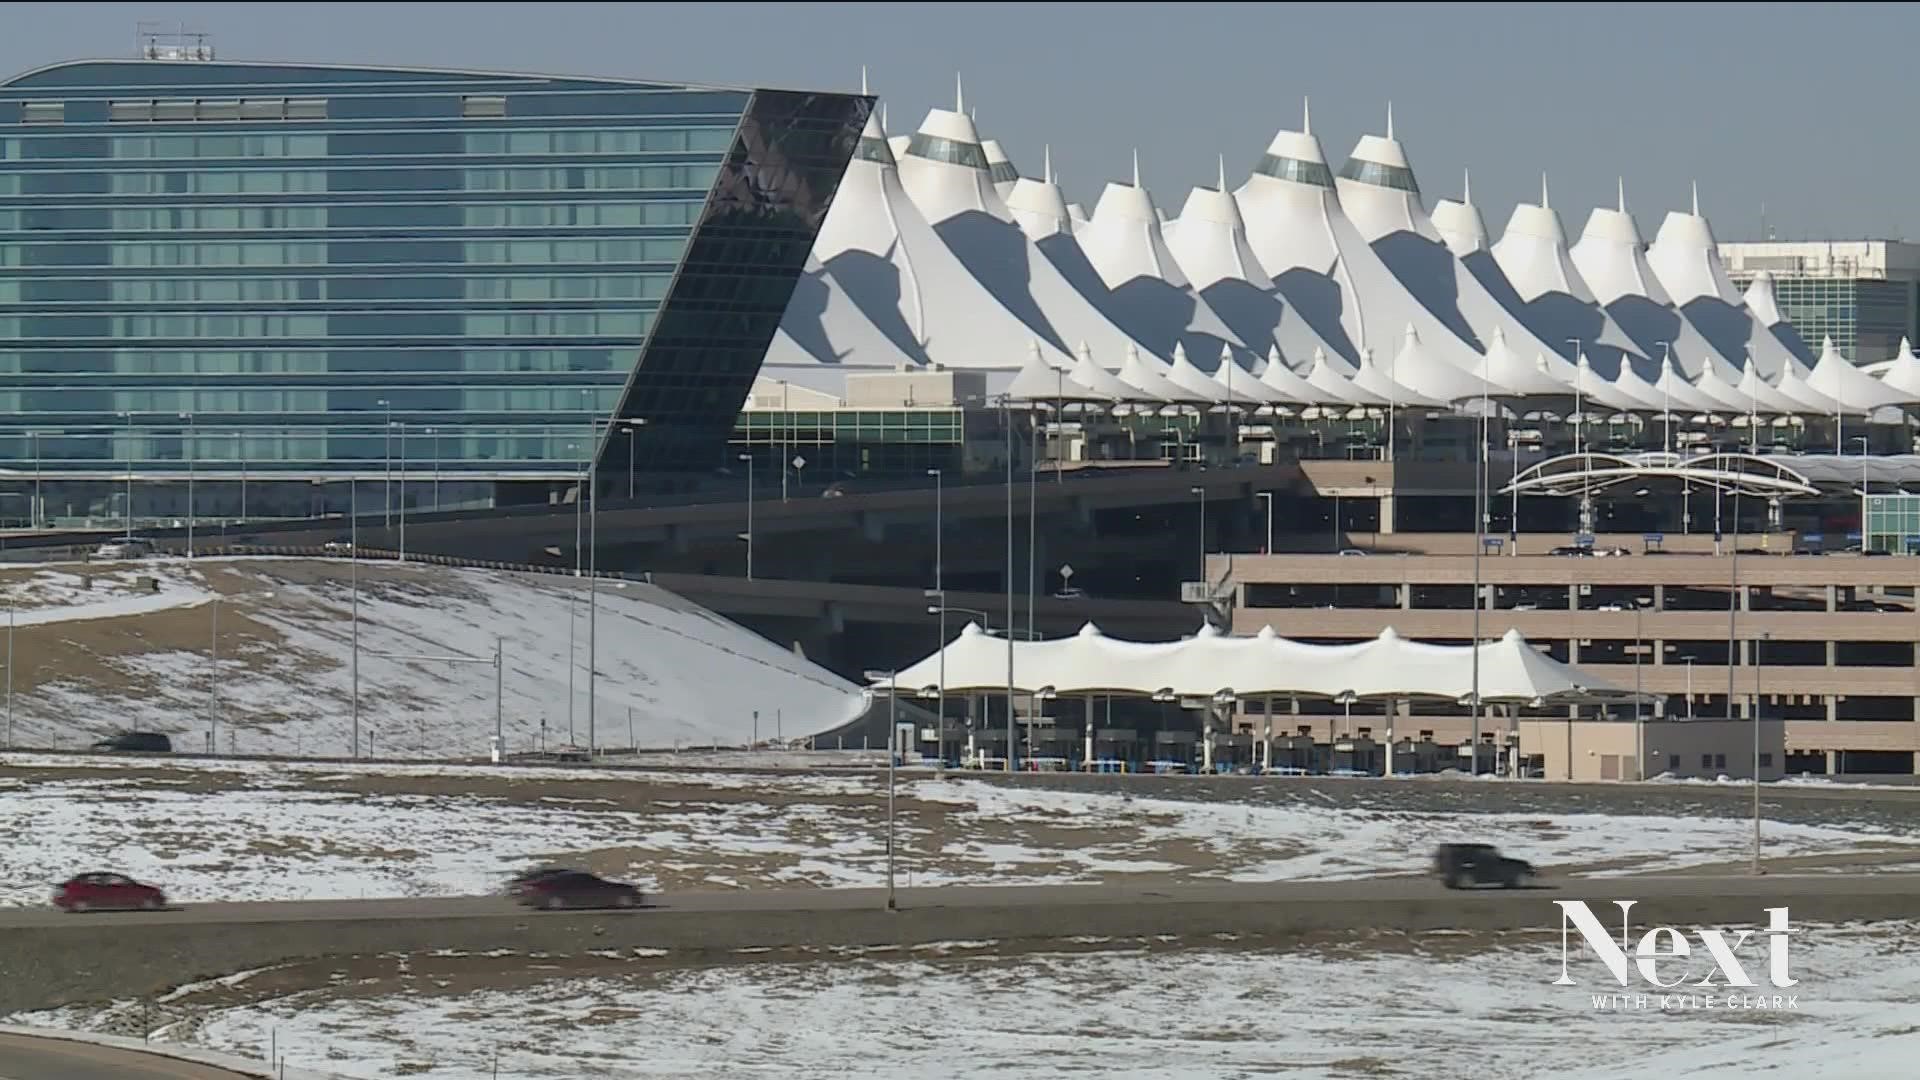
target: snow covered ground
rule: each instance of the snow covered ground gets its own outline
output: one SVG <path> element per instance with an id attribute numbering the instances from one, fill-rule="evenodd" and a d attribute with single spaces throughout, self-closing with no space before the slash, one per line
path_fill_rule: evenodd
<path id="1" fill-rule="evenodd" d="M 877 885 L 884 881 L 885 778 L 876 772 L 781 774 L 672 770 L 143 760 L 0 754 L 0 796 L 11 838 L 0 850 L 0 905 L 44 904 L 48 885 L 82 869 L 115 869 L 157 882 L 181 901 L 455 895 L 488 892 L 529 863 L 566 859 L 658 889 Z M 1570 813 L 1471 813 L 1329 805 L 1310 800 L 1287 805 L 1067 791 L 903 772 L 898 796 L 898 865 L 905 884 L 1025 884 L 1144 880 L 1300 880 L 1345 878 L 1418 869 L 1429 846 L 1443 839 L 1481 838 L 1557 872 L 1647 871 L 1717 863 L 1744 844 L 1750 826 L 1736 818 Z M 1920 838 L 1881 826 L 1771 822 L 1765 830 L 1769 857 L 1890 850 L 1889 866 L 1920 858 Z"/>
<path id="2" fill-rule="evenodd" d="M 1600 1080 L 1653 1075 L 1725 1080 L 1763 1074 L 1806 1080 L 1908 1080 L 1920 1043 L 1913 1007 L 1920 985 L 1912 944 L 1920 924 L 1803 928 L 1791 945 L 1797 1007 L 1790 1010 L 1617 1011 L 1593 1007 L 1593 991 L 1613 986 L 1596 963 L 1582 986 L 1558 988 L 1559 940 L 1434 937 L 1293 951 L 1159 950 L 1112 942 L 1105 951 L 996 956 L 981 942 L 845 958 L 684 968 L 641 957 L 606 975 L 556 978 L 510 989 L 448 988 L 427 971 L 295 993 L 194 1017 L 155 1036 L 261 1055 L 274 1042 L 293 1064 L 371 1080 L 404 1075 L 441 1080 L 506 1080 L 573 1080 L 580 1077 L 871 1077 L 889 1080 L 1061 1080 L 1084 1076 L 1136 1080 L 1268 1076 Z M 64 1010 L 15 1019 L 59 1026 L 112 1027 L 116 1011 Z"/>
<path id="3" fill-rule="evenodd" d="M 13 683 L 13 745 L 71 747 L 132 727 L 172 734 L 181 749 L 201 749 L 215 724 L 221 751 L 342 756 L 351 752 L 353 604 L 346 561 L 261 558 L 40 566 L 0 570 L 0 597 L 14 608 L 17 671 Z M 589 614 L 584 583 L 569 578 L 364 562 L 359 566 L 359 688 L 363 747 L 381 756 L 484 755 L 495 728 L 495 642 L 506 660 L 501 688 L 509 750 L 587 743 Z M 592 625 L 598 659 L 593 727 L 600 746 L 744 745 L 754 733 L 798 737 L 839 726 L 865 709 L 864 690 L 733 623 L 650 585 L 602 582 Z M 217 625 L 220 659 L 217 681 L 211 653 Z"/>

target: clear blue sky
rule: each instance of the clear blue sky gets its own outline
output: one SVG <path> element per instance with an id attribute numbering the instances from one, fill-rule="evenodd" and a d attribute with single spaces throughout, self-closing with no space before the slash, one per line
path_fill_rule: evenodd
<path id="1" fill-rule="evenodd" d="M 1909 53 L 1920 36 L 1920 11 L 1908 6 L 1729 4 L 1488 5 L 928 4 L 546 4 L 91 3 L 0 6 L 0 71 L 9 74 L 62 59 L 131 55 L 138 21 L 165 18 L 211 32 L 221 58 L 457 66 L 855 90 L 863 62 L 898 134 L 917 124 L 929 104 L 950 104 L 957 69 L 985 134 L 1000 139 L 1024 171 L 1037 172 L 1043 143 L 1051 143 L 1070 197 L 1092 203 L 1104 181 L 1126 176 L 1130 149 L 1140 148 L 1144 179 L 1171 214 L 1192 185 L 1211 183 L 1220 152 L 1236 185 L 1277 127 L 1297 124 L 1302 95 L 1312 95 L 1314 123 L 1337 166 L 1358 135 L 1381 130 L 1388 98 L 1428 199 L 1458 195 L 1462 165 L 1473 167 L 1475 196 L 1497 235 L 1514 200 L 1534 197 L 1544 168 L 1569 229 L 1577 232 L 1592 204 L 1612 201 L 1616 174 L 1625 174 L 1630 204 L 1650 235 L 1665 209 L 1683 205 L 1693 178 L 1721 240 L 1757 237 L 1761 207 L 1782 239 L 1920 235 L 1914 197 L 1920 162 L 1911 109 L 1920 87 Z"/>

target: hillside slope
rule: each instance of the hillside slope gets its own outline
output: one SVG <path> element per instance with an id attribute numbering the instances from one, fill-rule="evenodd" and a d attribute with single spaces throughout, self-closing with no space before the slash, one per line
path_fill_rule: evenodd
<path id="1" fill-rule="evenodd" d="M 68 747 L 132 727 L 172 734 L 178 749 L 203 749 L 214 726 L 221 752 L 339 755 L 351 752 L 351 568 L 345 560 L 246 559 L 43 566 L 0 570 L 0 593 L 14 610 L 11 742 L 23 746 Z M 588 743 L 586 582 L 564 577 L 364 562 L 359 565 L 359 671 L 362 748 L 384 756 L 483 754 L 495 729 L 495 640 L 503 646 L 505 730 L 510 751 Z M 792 738 L 839 726 L 860 713 L 866 701 L 861 688 L 712 613 L 651 585 L 602 582 L 597 606 L 596 734 L 599 746 L 743 745 L 755 732 Z M 218 686 L 210 647 L 218 625 Z M 569 708 L 569 655 L 575 688 Z"/>

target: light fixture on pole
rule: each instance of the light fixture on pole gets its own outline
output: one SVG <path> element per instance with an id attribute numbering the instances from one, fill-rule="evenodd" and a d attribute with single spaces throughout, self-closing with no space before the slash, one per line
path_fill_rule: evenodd
<path id="1" fill-rule="evenodd" d="M 895 852 L 895 781 L 896 739 L 899 725 L 897 718 L 897 670 L 869 670 L 864 674 L 870 683 L 886 680 L 889 704 L 887 812 L 886 839 L 886 910 L 897 910 L 894 864 Z"/>
<path id="2" fill-rule="evenodd" d="M 125 439 L 126 474 L 125 493 L 125 538 L 130 542 L 133 537 L 133 502 L 134 456 L 133 411 L 129 411 L 119 414 L 126 420 Z"/>
<path id="3" fill-rule="evenodd" d="M 602 420 L 594 416 L 591 464 L 587 480 L 586 493 L 589 499 L 588 558 L 589 586 L 588 701 L 589 755 L 597 749 L 597 557 L 597 537 L 598 483 L 601 442 L 600 427 Z M 610 434 L 613 427 L 619 425 L 637 426 L 646 424 L 644 418 L 612 418 L 604 421 Z"/>
<path id="4" fill-rule="evenodd" d="M 383 530 L 390 530 L 392 526 L 391 515 L 392 503 L 392 408 L 390 399 L 378 399 L 375 404 L 385 410 L 383 425 L 384 440 L 383 461 L 384 465 L 383 498 Z"/>
<path id="5" fill-rule="evenodd" d="M 1198 577 L 1204 584 L 1208 579 L 1206 564 L 1207 547 L 1206 524 L 1206 489 L 1199 485 L 1190 486 L 1189 492 L 1198 497 L 1198 506 L 1199 556 L 1200 560 Z"/>
<path id="6" fill-rule="evenodd" d="M 1755 644 L 1754 688 L 1752 809 L 1753 831 L 1752 872 L 1757 875 L 1763 873 L 1761 862 L 1762 837 L 1761 832 L 1760 787 L 1762 703 L 1761 688 L 1761 645 L 1770 639 L 1770 632 L 1764 630 Z"/>
<path id="7" fill-rule="evenodd" d="M 357 760 L 360 756 L 360 736 L 358 599 L 358 539 L 357 474 L 350 474 L 349 518 L 350 522 L 349 548 L 351 603 L 351 733 L 352 741 L 351 756 Z"/>
<path id="8" fill-rule="evenodd" d="M 1014 604 L 1014 515 L 1012 482 L 1014 449 L 1009 398 L 1002 395 L 1001 410 L 1005 441 L 1006 471 L 1005 490 L 1006 512 L 1006 549 L 1005 572 L 1007 644 L 1006 725 L 1007 743 L 1005 771 L 1016 772 L 1015 681 L 1015 658 L 1013 631 L 1015 625 Z"/>
<path id="9" fill-rule="evenodd" d="M 399 527 L 398 534 L 398 561 L 403 564 L 406 560 L 406 519 L 407 443 L 406 421 L 398 421 L 398 427 L 400 438 L 400 454 L 398 508 Z"/>
<path id="10" fill-rule="evenodd" d="M 1266 543 L 1262 554 L 1273 555 L 1273 501 L 1274 493 L 1270 491 L 1256 493 L 1256 498 L 1265 501 L 1266 525 L 1265 535 Z"/>

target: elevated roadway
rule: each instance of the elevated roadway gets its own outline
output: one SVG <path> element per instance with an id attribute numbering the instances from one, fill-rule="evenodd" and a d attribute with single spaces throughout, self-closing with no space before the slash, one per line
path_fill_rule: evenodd
<path id="1" fill-rule="evenodd" d="M 0 1080 L 262 1080 L 274 1074 L 264 1063 L 257 1069 L 241 1071 L 144 1051 L 50 1036 L 0 1032 Z"/>
<path id="2" fill-rule="evenodd" d="M 1426 877 L 1310 882 L 917 888 L 898 891 L 899 910 L 888 911 L 883 890 L 770 890 L 666 895 L 630 912 L 534 912 L 497 897 L 207 904 L 151 913 L 69 915 L 50 910 L 17 909 L 0 913 L 0 1013 L 159 993 L 186 982 L 297 960 L 435 950 L 563 954 L 586 949 L 665 948 L 693 960 L 748 949 L 903 946 L 954 940 L 1037 942 L 1079 936 L 1126 938 L 1177 936 L 1189 944 L 1213 945 L 1216 933 L 1279 940 L 1305 933 L 1558 930 L 1562 919 L 1555 899 L 1635 900 L 1634 925 L 1745 927 L 1764 923 L 1763 907 L 1789 906 L 1794 923 L 1920 918 L 1920 874 L 1688 876 L 1542 880 L 1542 888 L 1450 892 Z"/>

